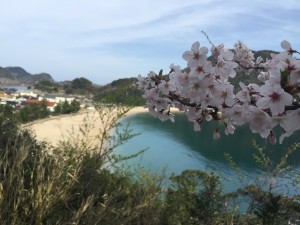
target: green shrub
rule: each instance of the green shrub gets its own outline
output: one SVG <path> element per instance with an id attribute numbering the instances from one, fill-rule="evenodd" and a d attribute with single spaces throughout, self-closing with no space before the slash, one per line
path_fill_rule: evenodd
<path id="1" fill-rule="evenodd" d="M 171 184 L 167 187 L 162 187 L 164 177 L 159 175 L 151 174 L 141 169 L 133 171 L 118 167 L 117 163 L 125 158 L 113 154 L 113 149 L 134 136 L 128 126 L 120 126 L 119 120 L 129 109 L 122 107 L 99 107 L 97 109 L 100 115 L 100 122 L 104 124 L 98 133 L 99 145 L 95 146 L 91 145 L 89 119 L 87 118 L 81 128 L 82 136 L 71 136 L 55 148 L 51 147 L 46 143 L 37 141 L 30 131 L 20 128 L 11 108 L 0 108 L 0 138 L 1 142 L 0 155 L 0 218 L 1 224 L 17 225 L 54 224 L 107 224 L 138 225 L 219 224 L 282 224 L 295 223 L 300 217 L 300 205 L 298 196 L 287 196 L 275 191 L 274 187 L 262 190 L 258 185 L 248 185 L 234 193 L 224 193 L 220 179 L 216 174 L 197 170 L 187 170 L 178 175 L 173 175 L 170 179 Z M 257 162 L 269 169 L 269 174 L 274 175 L 284 170 L 288 155 L 284 156 L 278 165 L 274 166 L 265 155 L 262 148 L 258 148 Z M 234 201 L 239 198 L 250 203 L 247 213 L 240 213 L 234 206 Z M 290 148 L 289 153 L 299 146 L 295 145 Z"/>

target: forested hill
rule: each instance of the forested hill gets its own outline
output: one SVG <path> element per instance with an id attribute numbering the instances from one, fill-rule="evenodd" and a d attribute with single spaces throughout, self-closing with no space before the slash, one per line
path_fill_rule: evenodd
<path id="1" fill-rule="evenodd" d="M 6 67 L 4 68 L 0 67 L 0 84 L 5 85 L 32 85 L 39 81 L 47 81 L 54 82 L 54 81 L 51 75 L 46 73 L 35 74 L 31 74 L 21 67 Z"/>
<path id="2" fill-rule="evenodd" d="M 268 57 L 268 59 L 271 59 L 271 54 L 276 54 L 280 53 L 275 51 L 269 50 L 262 50 L 258 51 L 253 51 L 254 55 L 254 57 L 255 59 L 259 57 L 262 57 L 265 61 Z"/>
<path id="3" fill-rule="evenodd" d="M 145 100 L 142 96 L 142 91 L 137 88 L 136 82 L 138 81 L 137 78 L 123 78 L 125 79 L 120 79 L 116 80 L 111 83 L 101 87 L 99 87 L 95 90 L 94 99 L 96 101 L 106 103 L 121 103 L 127 105 L 136 106 L 145 104 Z"/>

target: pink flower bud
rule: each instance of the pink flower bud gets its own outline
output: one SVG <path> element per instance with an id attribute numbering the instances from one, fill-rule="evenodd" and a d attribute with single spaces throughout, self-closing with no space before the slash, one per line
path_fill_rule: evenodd
<path id="1" fill-rule="evenodd" d="M 269 136 L 268 137 L 271 144 L 275 145 L 276 143 L 276 138 L 273 132 L 272 131 L 271 129 Z"/>
<path id="2" fill-rule="evenodd" d="M 220 134 L 218 130 L 218 126 L 213 133 L 213 139 L 215 140 L 219 140 L 220 138 Z"/>

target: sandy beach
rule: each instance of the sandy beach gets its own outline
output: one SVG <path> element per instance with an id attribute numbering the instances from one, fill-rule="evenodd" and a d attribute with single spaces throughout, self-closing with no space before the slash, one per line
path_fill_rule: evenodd
<path id="1" fill-rule="evenodd" d="M 96 145 L 99 141 L 97 138 L 100 129 L 103 128 L 103 122 L 99 117 L 99 113 L 94 109 L 90 109 L 73 115 L 65 115 L 47 118 L 42 120 L 39 120 L 27 125 L 28 128 L 35 134 L 37 139 L 41 141 L 45 141 L 49 143 L 53 146 L 57 146 L 60 141 L 78 139 L 81 134 L 82 137 L 82 133 L 80 130 L 84 129 L 88 130 L 89 141 L 93 143 L 90 143 Z M 147 112 L 148 110 L 143 107 L 135 107 L 125 114 L 129 116 L 142 112 Z M 88 125 L 88 127 L 83 127 L 84 124 Z"/>
<path id="2" fill-rule="evenodd" d="M 115 112 L 109 112 L 108 119 L 105 117 L 101 119 L 97 110 L 93 109 L 89 109 L 75 114 L 61 115 L 35 121 L 25 126 L 28 128 L 36 135 L 37 140 L 41 141 L 45 141 L 55 147 L 61 141 L 82 139 L 82 130 L 85 130 L 86 140 L 95 147 L 99 142 L 99 137 L 97 137 L 101 129 L 103 129 L 104 124 L 112 117 Z M 148 109 L 141 107 L 134 107 L 127 112 L 125 116 L 131 116 L 137 114 L 137 113 L 148 112 Z M 179 111 L 172 107 L 171 111 Z"/>

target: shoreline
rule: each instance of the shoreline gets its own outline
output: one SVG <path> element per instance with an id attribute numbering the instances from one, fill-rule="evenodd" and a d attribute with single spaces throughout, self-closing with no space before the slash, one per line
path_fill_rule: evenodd
<path id="1" fill-rule="evenodd" d="M 138 107 L 134 107 L 129 110 L 122 119 L 126 118 L 127 117 L 133 116 L 139 113 L 147 113 L 148 111 L 148 109 L 143 107 L 144 106 L 136 106 Z"/>
<path id="2" fill-rule="evenodd" d="M 33 133 L 39 141 L 45 141 L 52 146 L 56 147 L 59 143 L 61 141 L 84 138 L 89 141 L 89 143 L 96 146 L 99 142 L 97 138 L 98 133 L 103 127 L 98 113 L 96 109 L 89 109 L 77 113 L 64 115 L 54 116 L 49 117 L 44 119 L 33 121 L 22 126 L 32 131 Z M 139 113 L 144 113 L 149 111 L 142 106 L 140 107 L 135 107 L 129 110 L 122 119 L 127 118 L 125 117 L 133 116 Z M 82 128 L 89 129 L 83 138 L 82 132 Z"/>
<path id="3" fill-rule="evenodd" d="M 99 139 L 97 136 L 103 127 L 105 122 L 105 118 L 100 119 L 99 114 L 96 109 L 88 109 L 77 113 L 64 115 L 54 116 L 47 118 L 39 120 L 34 121 L 24 125 L 24 127 L 32 131 L 36 137 L 40 141 L 45 141 L 54 147 L 58 146 L 60 141 L 72 140 L 76 141 L 81 140 L 88 141 L 89 144 L 96 146 L 99 144 Z M 130 108 L 130 110 L 121 118 L 121 120 L 135 115 L 141 113 L 149 113 L 148 109 L 141 106 Z M 180 111 L 173 107 L 170 111 L 175 112 Z M 81 130 L 86 129 L 84 135 Z"/>
<path id="4" fill-rule="evenodd" d="M 130 116 L 140 113 L 147 113 L 147 112 L 149 113 L 148 109 L 143 107 L 144 106 L 139 106 L 135 107 L 129 110 L 125 117 L 124 118 L 128 116 Z M 169 110 L 172 112 L 180 112 L 179 109 L 178 109 L 174 107 L 173 107 Z"/>

